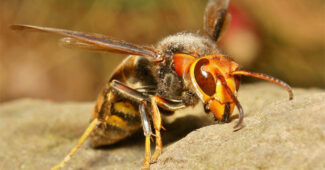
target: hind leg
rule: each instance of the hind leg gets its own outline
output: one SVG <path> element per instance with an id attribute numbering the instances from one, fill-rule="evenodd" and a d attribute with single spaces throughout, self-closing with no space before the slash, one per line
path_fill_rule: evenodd
<path id="1" fill-rule="evenodd" d="M 101 123 L 97 120 L 99 119 L 94 119 L 90 124 L 83 134 L 79 140 L 77 144 L 63 160 L 58 164 L 51 169 L 56 170 L 61 168 L 64 167 L 64 164 L 69 161 L 72 156 L 82 145 L 90 134 L 94 128 L 96 128 L 99 123 Z"/>

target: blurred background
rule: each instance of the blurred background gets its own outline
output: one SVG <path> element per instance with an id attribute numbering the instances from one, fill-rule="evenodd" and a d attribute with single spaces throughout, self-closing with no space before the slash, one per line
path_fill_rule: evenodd
<path id="1" fill-rule="evenodd" d="M 0 0 L 0 102 L 26 97 L 41 98 L 46 100 L 63 101 L 93 101 L 108 79 L 111 73 L 125 56 L 110 53 L 68 49 L 58 46 L 59 37 L 54 35 L 39 33 L 12 31 L 7 27 L 11 24 L 27 24 L 60 28 L 88 32 L 94 32 L 109 35 L 119 39 L 140 44 L 155 44 L 164 37 L 181 31 L 202 33 L 203 15 L 207 0 L 194 1 L 184 0 L 131 0 L 49 0 L 45 1 L 41 0 Z M 232 0 L 229 10 L 232 14 L 232 22 L 227 33 L 219 44 L 223 51 L 240 63 L 243 69 L 258 72 L 266 73 L 284 80 L 294 87 L 312 87 L 325 88 L 325 2 L 321 0 L 287 0 L 283 1 L 265 0 Z M 244 79 L 245 84 L 256 79 Z"/>

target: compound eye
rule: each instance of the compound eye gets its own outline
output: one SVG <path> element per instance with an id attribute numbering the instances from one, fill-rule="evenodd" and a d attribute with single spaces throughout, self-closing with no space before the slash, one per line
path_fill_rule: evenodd
<path id="1" fill-rule="evenodd" d="M 208 64 L 209 64 L 209 60 L 207 59 L 201 59 L 203 60 L 198 61 L 196 65 L 195 66 L 194 72 L 195 78 L 196 81 L 199 86 L 204 93 L 209 96 L 213 96 L 215 94 L 216 90 L 216 83 L 212 74 L 203 70 L 203 67 Z"/>

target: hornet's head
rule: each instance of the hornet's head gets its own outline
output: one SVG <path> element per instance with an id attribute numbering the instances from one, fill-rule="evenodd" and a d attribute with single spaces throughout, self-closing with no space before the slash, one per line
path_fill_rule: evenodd
<path id="1" fill-rule="evenodd" d="M 291 88 L 285 83 L 277 79 L 267 75 L 259 73 L 255 73 L 239 70 L 238 64 L 225 56 L 220 54 L 216 55 L 209 55 L 200 57 L 196 57 L 186 54 L 178 53 L 173 55 L 175 70 L 177 74 L 183 77 L 184 81 L 189 82 L 192 86 L 196 94 L 204 104 L 206 110 L 213 113 L 216 120 L 223 122 L 229 122 L 235 106 L 239 109 L 239 121 L 235 127 L 237 127 L 243 122 L 243 110 L 237 98 L 237 92 L 239 88 L 241 75 L 251 76 L 269 81 L 279 85 L 287 89 L 292 100 L 293 94 Z"/>
<path id="2" fill-rule="evenodd" d="M 205 105 L 205 109 L 212 112 L 216 120 L 223 122 L 230 122 L 230 117 L 233 111 L 235 104 L 234 98 L 236 98 L 238 87 L 239 89 L 239 77 L 230 75 L 229 73 L 238 69 L 238 65 L 231 61 L 221 55 L 214 55 L 212 56 L 207 56 L 201 57 L 195 60 L 190 66 L 189 71 L 190 79 L 195 90 L 197 94 L 201 100 Z"/>
<path id="3" fill-rule="evenodd" d="M 213 55 L 196 58 L 190 55 L 184 54 L 175 54 L 174 57 L 175 70 L 177 74 L 182 75 L 186 79 L 193 85 L 195 92 L 200 99 L 204 104 L 206 110 L 211 111 L 214 115 L 215 119 L 222 122 L 229 122 L 232 113 L 235 105 L 237 92 L 240 83 L 239 76 L 234 76 L 229 74 L 230 72 L 238 70 L 238 64 L 221 55 Z"/>

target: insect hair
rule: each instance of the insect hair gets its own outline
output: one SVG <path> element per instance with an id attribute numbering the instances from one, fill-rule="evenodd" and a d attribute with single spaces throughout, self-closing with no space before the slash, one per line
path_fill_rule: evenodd
<path id="1" fill-rule="evenodd" d="M 200 56 L 202 56 L 214 53 L 219 53 L 219 51 L 215 42 L 200 35 L 193 33 L 192 33 L 183 32 L 172 35 L 171 35 L 161 40 L 158 44 L 157 48 L 161 50 L 163 53 L 172 54 L 177 53 L 196 54 Z"/>

